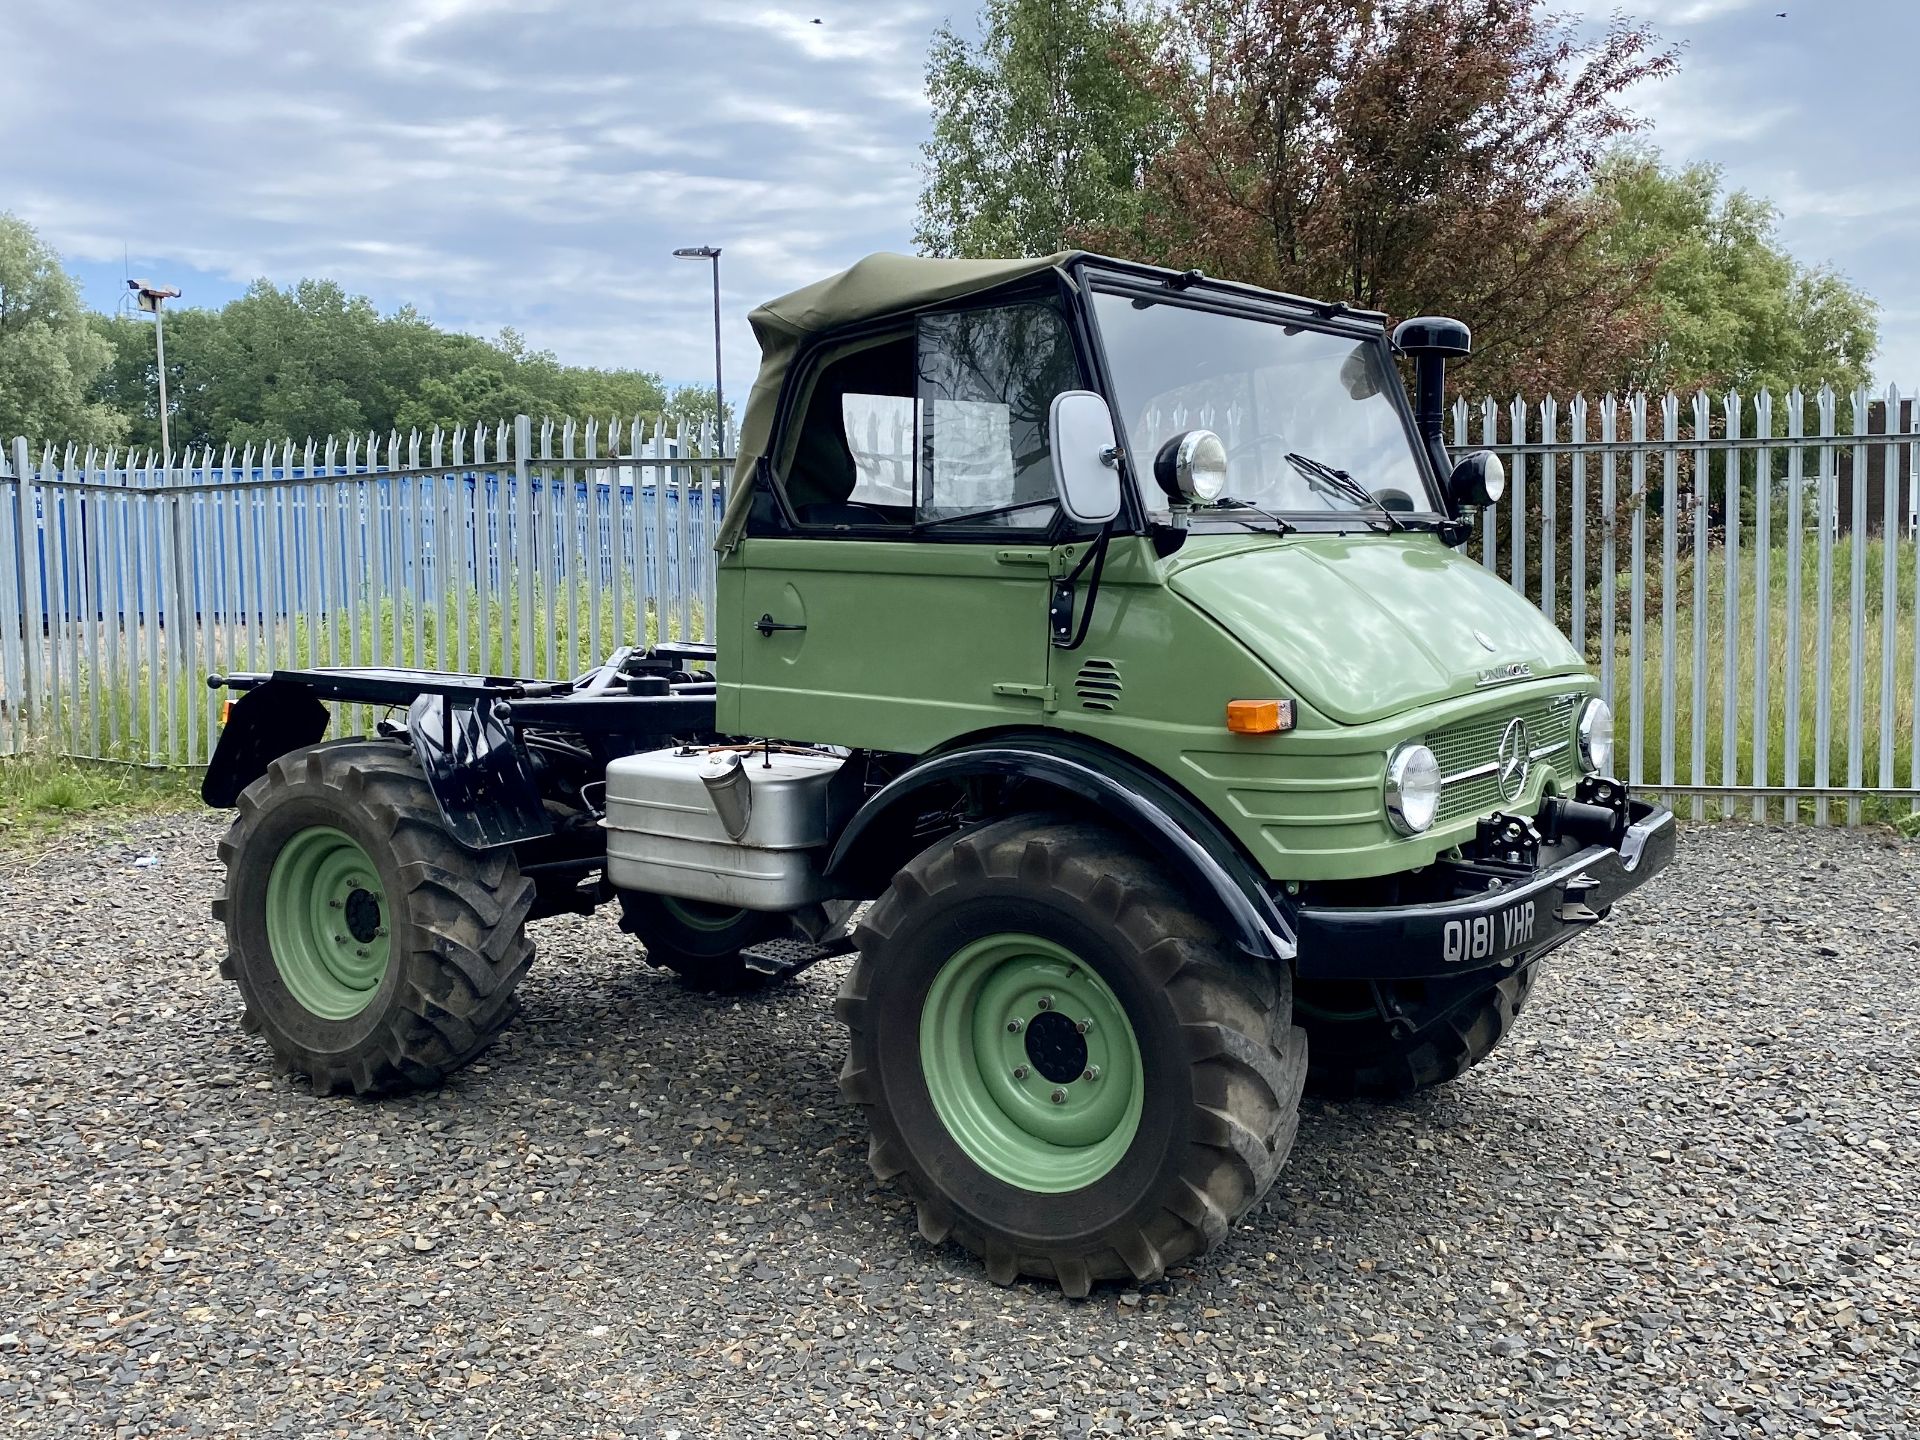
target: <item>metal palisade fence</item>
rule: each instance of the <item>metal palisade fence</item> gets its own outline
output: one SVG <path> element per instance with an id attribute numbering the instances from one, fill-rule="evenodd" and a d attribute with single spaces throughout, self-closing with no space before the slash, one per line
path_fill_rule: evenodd
<path id="1" fill-rule="evenodd" d="M 1503 455 L 1510 491 L 1473 542 L 1481 561 L 1537 602 L 1591 662 L 1615 708 L 1616 768 L 1631 785 L 1686 799 L 1689 812 L 1828 824 L 1920 812 L 1920 632 L 1916 632 L 1916 531 L 1920 526 L 1920 442 L 1913 398 L 1893 389 L 1840 396 L 1825 388 L 1813 394 L 1648 395 L 1455 406 L 1451 435 L 1457 453 L 1475 444 Z"/>
<path id="2" fill-rule="evenodd" d="M 0 753 L 31 748 L 154 764 L 203 764 L 217 735 L 218 701 L 202 684 L 207 672 L 301 664 L 401 664 L 558 678 L 585 670 L 616 645 L 707 634 L 714 584 L 712 545 L 730 464 L 709 436 L 659 422 L 533 424 L 526 419 L 449 434 L 355 438 L 177 458 L 41 451 L 16 441 L 0 474 Z M 1538 603 L 1591 662 L 1616 710 L 1617 767 L 1633 785 L 1683 798 L 1690 813 L 1852 823 L 1920 810 L 1920 633 L 1916 632 L 1916 529 L 1920 527 L 1920 431 L 1911 395 L 1656 395 L 1455 405 L 1454 451 L 1484 445 L 1506 459 L 1510 493 L 1484 520 L 1471 552 Z M 864 473 L 910 486 L 911 440 L 869 419 L 855 446 Z"/>
<path id="3" fill-rule="evenodd" d="M 527 418 L 444 433 L 356 437 L 173 456 L 31 449 L 16 439 L 0 472 L 0 754 L 38 750 L 147 764 L 204 764 L 217 737 L 222 697 L 205 686 L 208 673 L 302 665 L 403 665 L 558 679 L 582 673 L 618 645 L 705 636 L 713 598 L 713 549 L 730 461 L 708 432 L 662 420 L 533 424 Z M 345 723 L 362 728 L 374 717 L 354 713 Z"/>

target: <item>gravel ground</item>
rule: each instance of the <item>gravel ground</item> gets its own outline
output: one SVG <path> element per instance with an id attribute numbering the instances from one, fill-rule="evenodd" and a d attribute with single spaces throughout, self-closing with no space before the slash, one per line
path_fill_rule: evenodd
<path id="1" fill-rule="evenodd" d="M 0 866 L 6 1083 L 0 1126 L 0 1429 L 8 1434 L 502 1435 L 908 1434 L 1902 1436 L 1920 1430 L 1920 1258 L 1915 879 L 1920 849 L 1874 835 L 1713 827 L 1689 833 L 1675 871 L 1556 961 L 1515 1041 L 1459 1084 L 1401 1106 L 1309 1104 L 1294 1159 L 1268 1200 L 1215 1255 L 1142 1292 L 1109 1289 L 1077 1304 L 1040 1285 L 993 1288 L 962 1253 L 922 1243 L 903 1199 L 869 1181 L 863 1134 L 833 1085 L 844 1042 L 829 1009 L 840 965 L 746 1002 L 699 998 L 644 965 L 606 919 L 545 922 L 523 1017 L 500 1046 L 440 1093 L 381 1103 L 315 1099 L 237 1028 L 237 998 L 216 976 L 214 817 L 183 817 Z"/>

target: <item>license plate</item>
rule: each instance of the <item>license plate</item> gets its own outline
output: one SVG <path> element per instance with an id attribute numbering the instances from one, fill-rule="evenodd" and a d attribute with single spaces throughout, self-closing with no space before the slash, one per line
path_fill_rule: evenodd
<path id="1" fill-rule="evenodd" d="M 1447 921 L 1443 927 L 1442 946 L 1444 963 L 1461 964 L 1493 958 L 1523 947 L 1534 938 L 1538 900 L 1529 899 L 1515 902 L 1501 909 L 1467 919 Z"/>

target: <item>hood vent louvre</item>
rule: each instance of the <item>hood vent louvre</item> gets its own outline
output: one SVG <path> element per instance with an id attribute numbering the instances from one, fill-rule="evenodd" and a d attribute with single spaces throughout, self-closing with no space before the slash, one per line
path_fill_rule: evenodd
<path id="1" fill-rule="evenodd" d="M 1117 663 L 1107 659 L 1093 658 L 1087 660 L 1081 667 L 1074 682 L 1074 689 L 1080 701 L 1082 708 L 1095 711 L 1111 711 L 1117 708 L 1123 687 Z"/>

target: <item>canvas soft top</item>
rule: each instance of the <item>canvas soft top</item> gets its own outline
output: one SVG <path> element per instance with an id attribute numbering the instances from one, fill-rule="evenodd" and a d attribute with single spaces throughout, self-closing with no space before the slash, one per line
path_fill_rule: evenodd
<path id="1" fill-rule="evenodd" d="M 977 259 L 918 258 L 883 252 L 867 256 L 845 270 L 756 308 L 749 318 L 761 351 L 761 364 L 740 424 L 737 459 L 725 514 L 716 546 L 723 552 L 731 548 L 743 533 L 751 502 L 754 470 L 770 442 L 776 407 L 790 364 L 811 337 L 871 320 L 905 314 L 997 287 L 1063 265 L 1077 255 L 1070 251 L 1039 258 Z"/>

